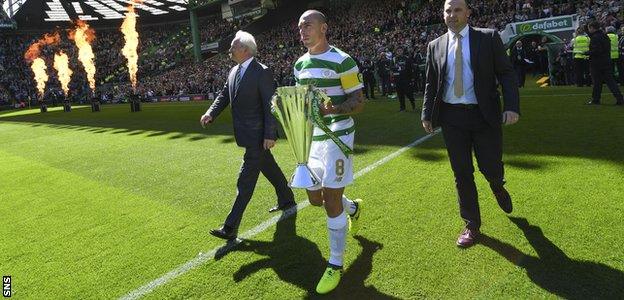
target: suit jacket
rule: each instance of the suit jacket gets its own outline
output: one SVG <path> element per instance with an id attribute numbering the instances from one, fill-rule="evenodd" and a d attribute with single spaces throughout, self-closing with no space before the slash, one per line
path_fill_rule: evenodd
<path id="1" fill-rule="evenodd" d="M 513 46 L 510 52 L 510 57 L 513 65 L 516 66 L 523 66 L 527 65 L 525 59 L 527 59 L 526 53 L 524 48 L 520 49 L 516 48 L 518 47 Z"/>
<path id="2" fill-rule="evenodd" d="M 588 52 L 590 65 L 594 66 L 598 68 L 611 68 L 611 59 L 610 55 L 611 49 L 610 40 L 608 36 L 603 31 L 599 30 L 591 34 L 590 35 L 589 51 Z"/>
<path id="3" fill-rule="evenodd" d="M 235 76 L 239 65 L 235 66 L 230 70 L 228 78 L 223 88 L 207 112 L 214 120 L 231 102 L 231 107 L 233 122 L 235 139 L 238 146 L 245 147 L 261 147 L 264 139 L 277 140 L 277 122 L 271 111 L 271 99 L 275 91 L 275 86 L 272 73 L 265 65 L 260 64 L 254 57 L 240 80 L 239 86 L 235 88 Z"/>
<path id="4" fill-rule="evenodd" d="M 470 55 L 472 70 L 474 77 L 474 89 L 480 110 L 487 122 L 494 127 L 501 126 L 501 110 L 500 95 L 497 89 L 497 81 L 501 83 L 504 100 L 504 111 L 513 111 L 519 113 L 519 95 L 517 78 L 498 33 L 494 30 L 469 27 L 469 35 Z M 431 121 L 434 128 L 439 126 L 439 114 L 444 95 L 447 88 L 445 79 L 446 75 L 449 34 L 448 32 L 428 44 L 426 63 L 426 80 L 423 109 L 421 117 L 422 121 Z"/>

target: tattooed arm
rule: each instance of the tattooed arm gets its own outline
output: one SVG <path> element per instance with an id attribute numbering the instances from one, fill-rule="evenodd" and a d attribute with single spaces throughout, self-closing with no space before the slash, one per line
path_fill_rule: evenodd
<path id="1" fill-rule="evenodd" d="M 321 105 L 321 109 L 322 115 L 335 114 L 355 114 L 359 113 L 363 111 L 364 103 L 364 97 L 362 89 L 359 89 L 355 91 L 346 95 L 347 99 L 343 103 L 336 105 L 331 104 L 327 105 Z"/>

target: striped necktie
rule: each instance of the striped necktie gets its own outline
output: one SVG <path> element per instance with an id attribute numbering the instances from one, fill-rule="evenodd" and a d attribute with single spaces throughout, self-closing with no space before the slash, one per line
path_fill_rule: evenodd
<path id="1" fill-rule="evenodd" d="M 235 76 L 234 89 L 236 91 L 238 89 L 241 78 L 242 65 L 238 65 L 237 71 Z"/>

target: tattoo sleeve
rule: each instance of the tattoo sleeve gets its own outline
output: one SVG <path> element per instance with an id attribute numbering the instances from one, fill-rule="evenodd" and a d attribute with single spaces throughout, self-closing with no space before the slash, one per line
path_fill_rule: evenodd
<path id="1" fill-rule="evenodd" d="M 360 112 L 363 110 L 364 102 L 364 98 L 363 93 L 361 88 L 351 93 L 347 94 L 347 98 L 346 101 L 338 105 L 336 105 L 336 109 L 339 114 L 355 114 Z"/>

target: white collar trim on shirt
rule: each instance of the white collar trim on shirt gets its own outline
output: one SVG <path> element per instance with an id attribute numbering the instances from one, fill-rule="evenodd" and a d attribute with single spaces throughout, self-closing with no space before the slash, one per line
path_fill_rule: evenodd
<path id="1" fill-rule="evenodd" d="M 307 53 L 310 57 L 321 57 L 326 54 L 330 52 L 332 50 L 333 46 L 329 45 L 328 49 L 325 52 L 317 54 L 310 54 L 309 50 Z"/>

